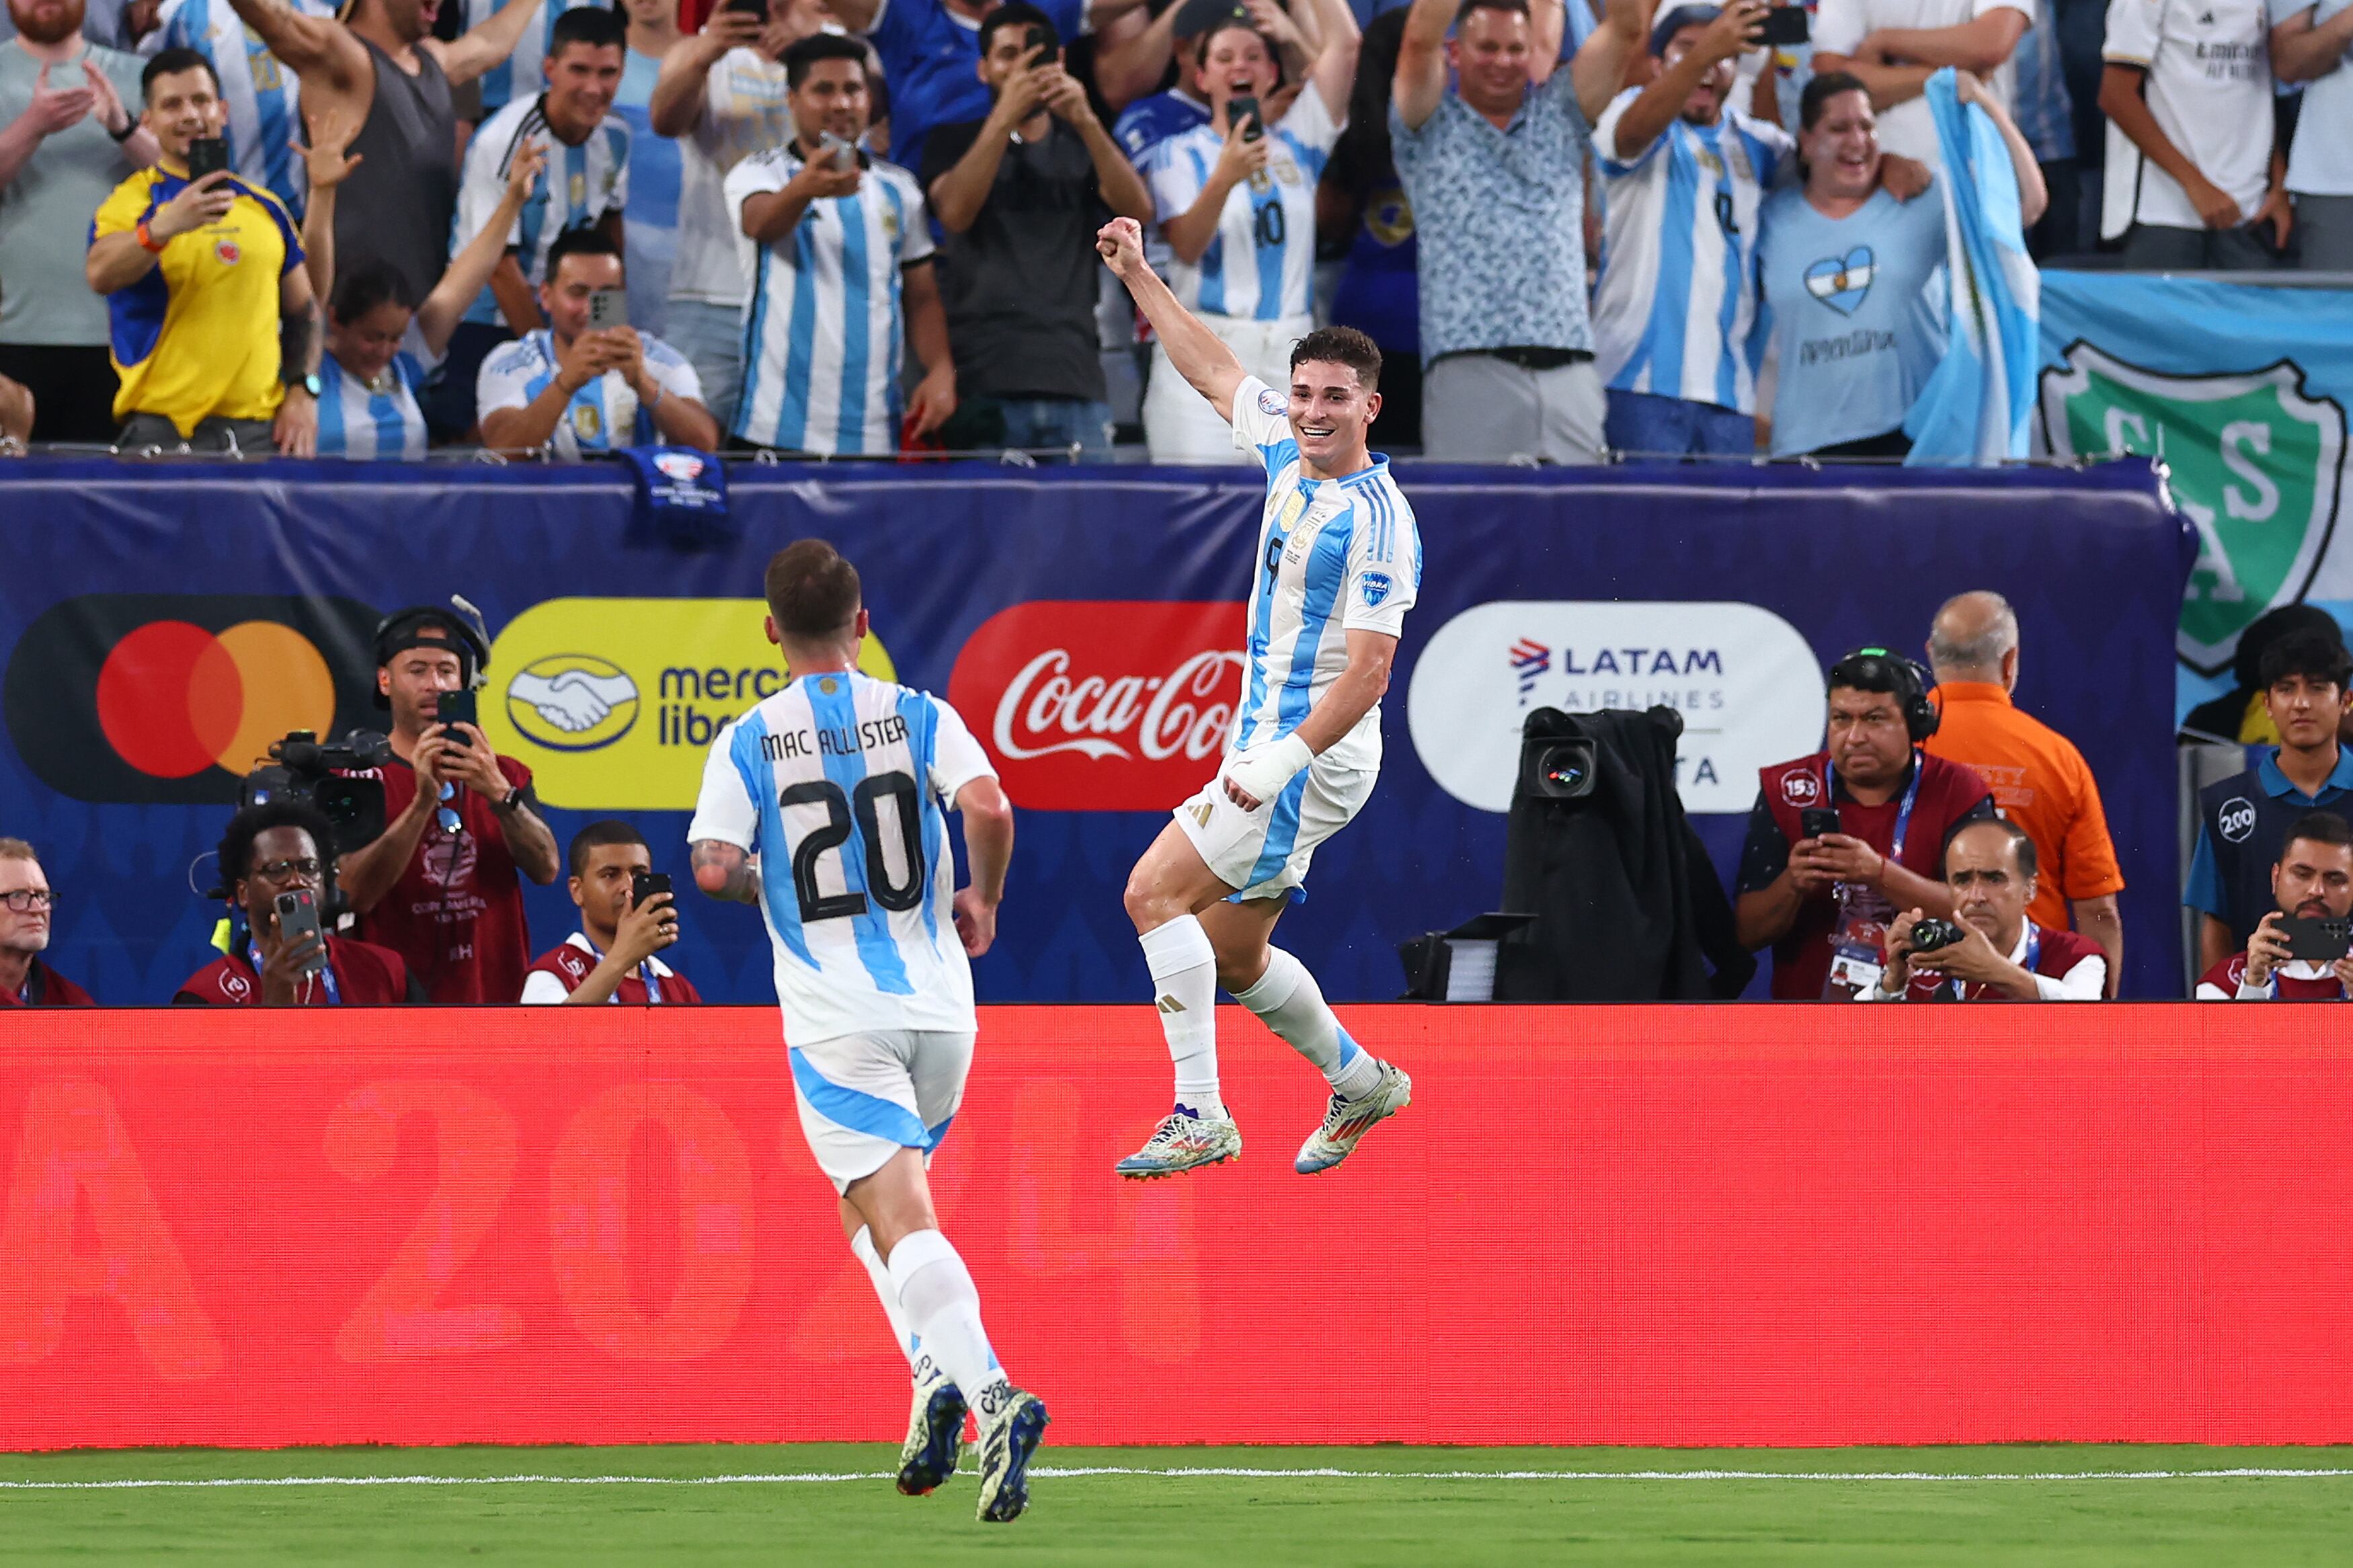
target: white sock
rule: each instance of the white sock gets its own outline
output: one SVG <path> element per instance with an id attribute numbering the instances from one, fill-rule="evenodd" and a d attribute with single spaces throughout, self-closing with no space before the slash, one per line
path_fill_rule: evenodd
<path id="1" fill-rule="evenodd" d="M 906 1318 L 924 1350 L 947 1372 L 969 1405 L 976 1405 L 983 1391 L 1005 1379 L 983 1328 L 976 1288 L 957 1252 L 940 1232 L 927 1228 L 902 1237 L 888 1258 L 888 1273 Z"/>
<path id="2" fill-rule="evenodd" d="M 1141 935 L 1139 941 L 1155 985 L 1155 1003 L 1175 1068 L 1176 1100 L 1179 1105 L 1202 1117 L 1219 1118 L 1226 1114 L 1219 1093 L 1216 1052 L 1214 1005 L 1216 987 L 1214 951 L 1198 919 L 1188 913 Z"/>
<path id="3" fill-rule="evenodd" d="M 1354 1042 L 1326 1004 L 1312 973 L 1293 954 L 1270 947 L 1270 963 L 1259 981 L 1235 997 L 1240 1003 L 1322 1071 L 1335 1092 L 1347 1099 L 1360 1098 L 1379 1082 L 1380 1060 Z"/>
<path id="4" fill-rule="evenodd" d="M 889 1271 L 874 1244 L 870 1228 L 862 1226 L 850 1239 L 850 1249 L 864 1266 L 889 1320 L 894 1341 L 912 1363 L 916 1360 L 917 1347 Z"/>

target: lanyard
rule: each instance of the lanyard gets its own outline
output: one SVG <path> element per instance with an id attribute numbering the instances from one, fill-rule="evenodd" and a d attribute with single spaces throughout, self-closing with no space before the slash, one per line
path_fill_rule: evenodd
<path id="1" fill-rule="evenodd" d="M 2030 974 L 2037 973 L 2041 947 L 2039 928 L 2030 920 L 2027 923 L 2025 950 L 2021 963 Z M 1948 982 L 1954 1000 L 1967 1000 L 1964 983 L 1957 978 Z"/>
<path id="2" fill-rule="evenodd" d="M 646 989 L 648 1005 L 659 1005 L 662 1000 L 657 977 L 649 959 L 638 965 L 638 974 Z M 606 955 L 583 931 L 581 939 L 600 963 Z M 617 1005 L 620 1001 L 617 989 L 607 999 L 608 1003 Z"/>
<path id="3" fill-rule="evenodd" d="M 1894 862 L 1901 863 L 1911 817 L 1915 805 L 1923 771 L 1915 756 L 1911 777 L 1899 807 L 1892 841 L 1892 847 L 1886 858 Z M 1824 773 L 1825 800 L 1834 804 L 1835 781 L 1831 763 L 1826 760 Z"/>
<path id="4" fill-rule="evenodd" d="M 318 972 L 318 978 L 322 982 L 328 1005 L 342 1005 L 340 988 L 330 963 Z M 249 940 L 247 945 L 248 958 L 258 984 L 262 970 L 262 959 L 257 945 Z"/>

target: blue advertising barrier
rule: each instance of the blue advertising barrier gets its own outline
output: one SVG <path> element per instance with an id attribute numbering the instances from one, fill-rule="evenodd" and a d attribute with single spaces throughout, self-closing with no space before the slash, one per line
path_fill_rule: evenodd
<path id="1" fill-rule="evenodd" d="M 693 553 L 643 537 L 617 469 L 172 466 L 26 461 L 0 474 L 1 833 L 32 838 L 62 896 L 51 960 L 111 1004 L 159 1003 L 207 958 L 214 846 L 240 772 L 287 728 L 380 727 L 366 644 L 377 615 L 459 593 L 482 608 L 496 639 L 482 721 L 501 750 L 532 763 L 560 841 L 598 816 L 633 819 L 683 886 L 686 825 L 711 733 L 776 683 L 758 601 L 767 555 L 798 536 L 831 539 L 860 567 L 875 633 L 867 667 L 955 698 L 1024 810 L 997 949 L 976 970 L 990 1001 L 1131 999 L 1149 984 L 1119 902 L 1126 871 L 1176 803 L 1209 774 L 1239 683 L 1238 647 L 1263 489 L 1252 472 L 733 468 L 733 541 Z M 1368 809 L 1324 849 L 1282 936 L 1339 999 L 1388 998 L 1401 987 L 1396 943 L 1495 905 L 1516 729 L 1529 708 L 1674 705 L 1686 712 L 1683 794 L 1721 869 L 1731 872 L 1758 768 L 1819 743 L 1822 661 L 1861 643 L 1916 647 L 1938 602 L 1967 587 L 2007 594 L 2026 628 L 2021 703 L 2076 741 L 2097 773 L 2125 871 L 2128 995 L 2179 995 L 2172 706 L 2175 629 L 2189 551 L 2147 463 L 2068 471 L 1753 468 L 1514 472 L 1412 466 L 1399 476 L 1418 512 L 1426 566 L 1384 713 L 1385 770 Z M 688 899 L 677 962 L 713 1000 L 767 1000 L 767 944 L 752 910 Z M 534 946 L 558 942 L 574 920 L 562 886 L 528 892 Z"/>

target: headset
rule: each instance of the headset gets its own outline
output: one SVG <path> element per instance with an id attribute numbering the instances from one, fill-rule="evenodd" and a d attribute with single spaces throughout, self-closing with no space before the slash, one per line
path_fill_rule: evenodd
<path id="1" fill-rule="evenodd" d="M 1870 646 L 1855 648 L 1834 663 L 1828 673 L 1828 685 L 1850 684 L 1840 679 L 1842 674 L 1859 680 L 1874 680 L 1882 671 L 1892 681 L 1911 743 L 1918 745 L 1937 733 L 1942 714 L 1927 694 L 1936 685 L 1933 674 L 1916 660 L 1881 647 Z"/>
<path id="2" fill-rule="evenodd" d="M 480 612 L 462 596 L 451 595 L 451 610 L 430 605 L 411 606 L 395 612 L 378 623 L 372 640 L 375 667 L 381 669 L 399 652 L 424 646 L 455 651 L 461 665 L 461 686 L 470 689 L 486 687 L 491 642 Z M 376 707 L 389 708 L 388 699 L 379 689 L 375 698 Z M 436 628 L 441 635 L 430 635 L 427 628 Z"/>

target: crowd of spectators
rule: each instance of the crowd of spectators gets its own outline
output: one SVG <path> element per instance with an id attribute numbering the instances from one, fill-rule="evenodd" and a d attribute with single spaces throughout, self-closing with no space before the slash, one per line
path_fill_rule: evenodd
<path id="1" fill-rule="evenodd" d="M 1142 437 L 1155 459 L 1231 461 L 1229 437 L 1152 347 L 1094 258 L 1092 229 L 1114 215 L 1145 222 L 1154 266 L 1250 367 L 1281 369 L 1288 343 L 1324 321 L 1357 326 L 1407 361 L 1384 439 L 1448 459 L 1595 462 L 1609 452 L 1886 456 L 1946 338 L 1925 286 L 1946 252 L 1927 79 L 1944 67 L 2002 131 L 2040 253 L 2105 246 L 2139 268 L 2353 268 L 2353 5 L 2317 0 L 1816 0 L 1798 45 L 1762 0 L 470 0 L 461 7 L 388 0 L 11 0 L 0 57 L 0 438 L 390 458 L 470 441 L 572 458 L 650 442 L 822 456 L 1015 446 L 1108 457 L 1113 416 L 1105 365 L 1136 362 Z M 1868 268 L 1830 275 L 1821 261 L 1868 253 Z"/>

